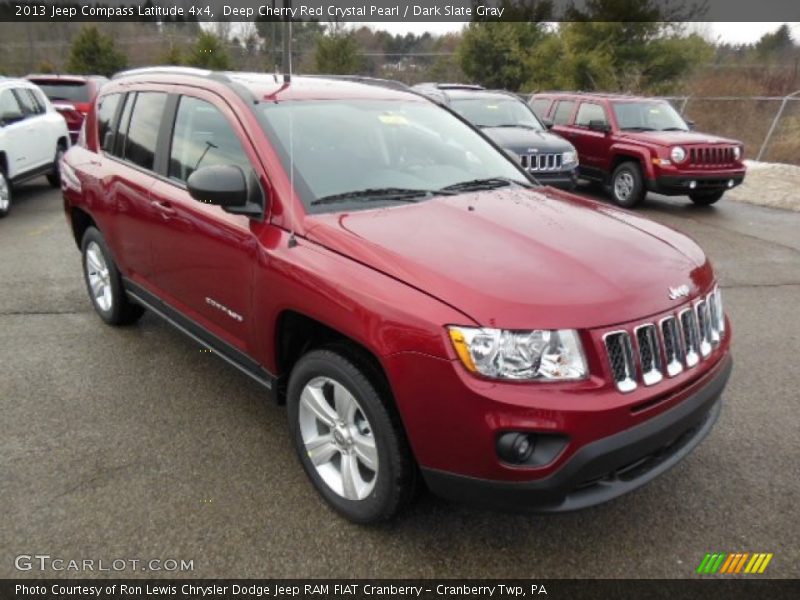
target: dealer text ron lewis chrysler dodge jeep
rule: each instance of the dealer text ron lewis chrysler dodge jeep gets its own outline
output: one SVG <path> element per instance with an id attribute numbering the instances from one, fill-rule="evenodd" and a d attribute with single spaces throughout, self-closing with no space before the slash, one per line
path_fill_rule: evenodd
<path id="1" fill-rule="evenodd" d="M 133 322 L 148 308 L 262 384 L 287 405 L 289 427 L 300 461 L 317 490 L 334 508 L 355 522 L 371 522 L 395 515 L 422 481 L 438 495 L 508 509 L 563 511 L 595 505 L 639 487 L 676 464 L 696 447 L 714 425 L 731 367 L 730 334 L 713 268 L 700 248 L 687 237 L 628 212 L 532 183 L 520 165 L 456 114 L 415 93 L 336 79 L 294 77 L 290 84 L 270 75 L 155 69 L 123 74 L 104 87 L 86 122 L 83 139 L 64 158 L 62 177 L 66 215 L 82 254 L 86 284 L 97 314 L 111 325 Z"/>

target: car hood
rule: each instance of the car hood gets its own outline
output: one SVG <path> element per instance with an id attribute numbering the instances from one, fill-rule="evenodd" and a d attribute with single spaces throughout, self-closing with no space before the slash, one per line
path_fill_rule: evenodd
<path id="1" fill-rule="evenodd" d="M 480 325 L 513 329 L 534 328 L 585 328 L 611 325 L 663 312 L 680 304 L 668 298 L 669 288 L 688 284 L 693 296 L 708 287 L 714 274 L 702 250 L 688 237 L 639 216 L 588 200 L 554 191 L 510 189 L 437 198 L 416 204 L 380 209 L 307 216 L 307 238 L 416 288 L 456 308 Z"/>
<path id="2" fill-rule="evenodd" d="M 620 132 L 620 137 L 649 143 L 664 146 L 703 144 L 732 144 L 730 145 L 742 144 L 739 141 L 710 134 L 692 131 L 663 131 L 651 132 Z"/>
<path id="3" fill-rule="evenodd" d="M 574 150 L 573 146 L 566 140 L 552 133 L 521 128 L 507 127 L 486 127 L 481 130 L 498 145 L 519 154 L 530 154 L 536 152 L 561 152 Z"/>

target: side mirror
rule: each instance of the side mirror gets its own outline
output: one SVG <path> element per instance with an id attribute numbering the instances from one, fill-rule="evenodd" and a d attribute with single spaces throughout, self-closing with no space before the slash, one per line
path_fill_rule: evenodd
<path id="1" fill-rule="evenodd" d="M 695 121 L 688 119 L 683 119 L 690 130 L 694 130 L 695 128 Z"/>
<path id="2" fill-rule="evenodd" d="M 550 129 L 554 126 L 554 123 L 552 119 L 546 118 L 542 118 L 541 121 L 545 128 L 549 130 Z"/>
<path id="3" fill-rule="evenodd" d="M 187 189 L 192 198 L 200 202 L 219 206 L 228 212 L 258 218 L 264 217 L 264 194 L 252 169 L 247 176 L 240 167 L 232 165 L 220 165 L 200 168 L 193 172 L 187 180 Z"/>
<path id="4" fill-rule="evenodd" d="M 604 133 L 608 133 L 610 130 L 610 125 L 606 121 L 597 119 L 599 120 L 590 120 L 588 123 L 588 127 L 590 130 L 603 132 Z"/>

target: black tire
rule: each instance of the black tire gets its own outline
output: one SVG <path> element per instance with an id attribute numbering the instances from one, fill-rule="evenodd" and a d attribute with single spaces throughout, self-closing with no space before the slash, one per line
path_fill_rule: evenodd
<path id="1" fill-rule="evenodd" d="M 630 161 L 620 164 L 613 172 L 610 184 L 610 192 L 613 202 L 619 206 L 626 208 L 633 208 L 642 202 L 646 194 L 641 168 L 638 163 Z"/>
<path id="2" fill-rule="evenodd" d="M 302 465 L 320 495 L 338 512 L 351 521 L 362 524 L 374 523 L 390 519 L 414 496 L 417 479 L 417 470 L 398 415 L 394 409 L 388 387 L 377 379 L 369 365 L 357 359 L 358 353 L 348 351 L 348 347 L 336 345 L 311 351 L 301 358 L 291 372 L 287 390 L 287 413 L 290 435 Z M 364 417 L 377 452 L 377 469 L 374 475 L 374 485 L 368 495 L 361 499 L 349 499 L 332 488 L 322 477 L 312 462 L 304 442 L 300 419 L 300 397 L 307 385 L 321 378 L 332 380 L 342 386 L 351 394 Z M 336 450 L 328 464 L 334 465 L 338 456 L 341 470 L 344 450 Z M 320 431 L 320 436 L 332 431 Z"/>
<path id="3" fill-rule="evenodd" d="M 52 187 L 56 188 L 60 188 L 61 179 L 60 174 L 60 162 L 66 151 L 66 149 L 63 143 L 59 141 L 56 152 L 51 173 L 46 175 L 47 180 Z"/>
<path id="4" fill-rule="evenodd" d="M 726 191 L 722 190 L 721 191 L 698 193 L 690 194 L 689 197 L 693 203 L 702 206 L 708 206 L 713 204 L 720 200 Z"/>
<path id="5" fill-rule="evenodd" d="M 0 218 L 6 217 L 10 212 L 13 199 L 13 191 L 12 186 L 6 175 L 4 169 L 0 166 Z"/>
<path id="6" fill-rule="evenodd" d="M 96 312 L 109 325 L 126 325 L 136 322 L 144 313 L 143 307 L 130 301 L 123 288 L 121 277 L 110 252 L 101 233 L 95 227 L 89 227 L 83 235 L 81 246 L 82 254 L 82 268 L 88 293 Z M 109 300 L 108 305 L 104 306 L 103 301 L 97 297 L 93 291 L 90 281 L 90 273 L 99 271 L 90 265 L 88 253 L 101 252 L 104 266 L 104 289 L 108 288 L 108 295 L 103 297 Z"/>

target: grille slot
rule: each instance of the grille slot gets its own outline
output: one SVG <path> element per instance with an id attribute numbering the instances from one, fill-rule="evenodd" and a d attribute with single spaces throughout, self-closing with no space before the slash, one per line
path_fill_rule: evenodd
<path id="1" fill-rule="evenodd" d="M 666 364 L 666 370 L 669 377 L 673 377 L 682 372 L 685 356 L 677 321 L 675 317 L 670 316 L 661 321 L 661 328 Z"/>
<path id="2" fill-rule="evenodd" d="M 686 366 L 691 368 L 699 362 L 699 336 L 695 314 L 692 309 L 685 309 L 679 315 L 683 337 L 685 352 L 685 358 Z"/>
<path id="3" fill-rule="evenodd" d="M 646 386 L 651 386 L 659 382 L 663 379 L 662 368 L 662 360 L 655 326 L 652 324 L 646 324 L 635 329 L 635 333 L 639 352 L 639 359 L 642 372 L 642 380 Z"/>
<path id="4" fill-rule="evenodd" d="M 709 320 L 710 341 L 713 347 L 719 345 L 721 337 L 719 329 L 719 317 L 717 313 L 718 307 L 716 299 L 718 292 L 716 289 L 706 297 L 706 303 Z"/>
<path id="5" fill-rule="evenodd" d="M 711 327 L 708 306 L 705 300 L 701 300 L 695 305 L 695 309 L 697 317 L 697 323 L 699 332 L 700 350 L 701 357 L 707 357 L 711 352 L 712 347 L 711 342 Z"/>
<path id="6" fill-rule="evenodd" d="M 522 166 L 532 172 L 551 171 L 557 171 L 561 170 L 563 162 L 562 154 L 558 153 L 548 153 L 544 154 L 537 154 L 521 155 L 521 162 Z"/>
<path id="7" fill-rule="evenodd" d="M 630 336 L 626 331 L 608 333 L 604 339 L 611 369 L 614 380 L 618 389 L 623 392 L 629 392 L 637 388 L 636 377 L 636 373 Z"/>

